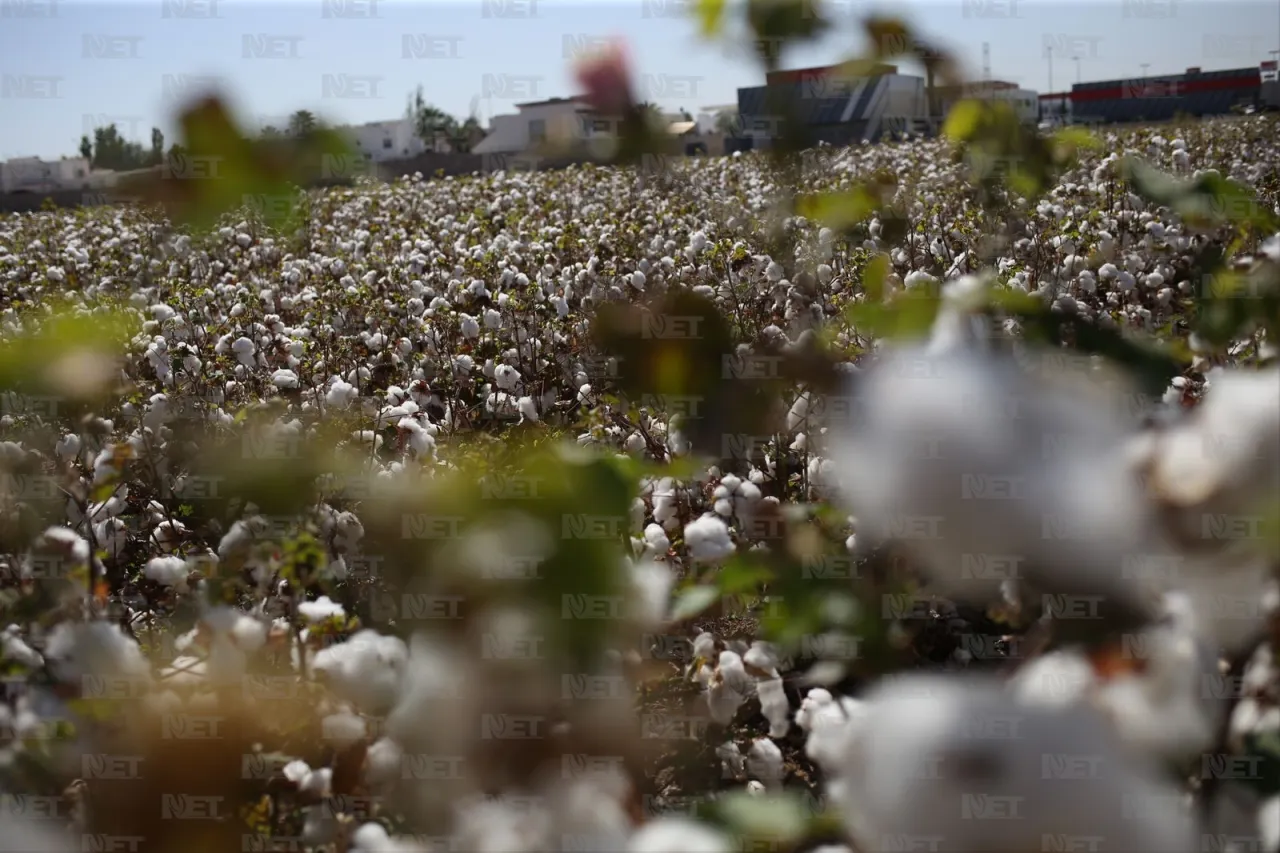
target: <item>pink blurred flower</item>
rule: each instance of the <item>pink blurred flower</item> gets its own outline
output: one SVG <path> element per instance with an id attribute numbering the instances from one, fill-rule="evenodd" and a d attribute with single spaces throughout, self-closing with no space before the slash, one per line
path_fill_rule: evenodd
<path id="1" fill-rule="evenodd" d="M 619 39 L 614 39 L 608 46 L 593 55 L 579 61 L 575 69 L 576 80 L 585 92 L 580 98 L 593 109 L 608 115 L 622 115 L 633 103 L 630 71 L 625 44 Z"/>

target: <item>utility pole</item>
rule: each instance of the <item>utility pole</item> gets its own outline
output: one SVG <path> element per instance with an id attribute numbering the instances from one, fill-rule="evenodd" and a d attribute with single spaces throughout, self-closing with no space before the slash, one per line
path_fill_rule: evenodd
<path id="1" fill-rule="evenodd" d="M 991 79 L 990 52 L 990 42 L 983 42 L 983 81 L 989 83 Z"/>
<path id="2" fill-rule="evenodd" d="M 1051 46 L 1047 48 L 1046 53 L 1048 64 L 1048 88 L 1050 92 L 1053 92 L 1053 76 L 1052 57 L 1053 49 Z"/>
<path id="3" fill-rule="evenodd" d="M 1072 58 L 1076 64 L 1077 78 L 1077 84 L 1081 83 L 1081 72 L 1080 57 L 1077 56 Z"/>
<path id="4" fill-rule="evenodd" d="M 1147 70 L 1149 67 L 1150 63 L 1142 63 L 1141 66 L 1143 73 L 1143 78 L 1147 77 Z"/>

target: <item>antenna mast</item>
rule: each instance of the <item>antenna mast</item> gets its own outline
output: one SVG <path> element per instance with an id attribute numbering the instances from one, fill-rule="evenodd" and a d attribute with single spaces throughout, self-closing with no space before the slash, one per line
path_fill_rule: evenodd
<path id="1" fill-rule="evenodd" d="M 990 42 L 983 42 L 983 78 L 984 82 L 989 83 L 991 79 L 990 54 Z"/>

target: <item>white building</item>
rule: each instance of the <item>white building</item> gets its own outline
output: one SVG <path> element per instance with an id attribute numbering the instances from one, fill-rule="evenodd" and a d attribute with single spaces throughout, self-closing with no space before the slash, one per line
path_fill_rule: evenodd
<path id="1" fill-rule="evenodd" d="M 477 154 L 497 154 L 526 152 L 547 141 L 586 138 L 613 134 L 615 121 L 605 118 L 595 117 L 588 106 L 577 98 L 556 98 L 544 101 L 517 104 L 518 113 L 492 116 L 489 134 L 471 150 Z"/>
<path id="2" fill-rule="evenodd" d="M 75 189 L 93 189 L 101 179 L 93 177 L 89 161 L 84 157 L 66 158 L 55 161 L 44 161 L 37 157 L 13 158 L 0 164 L 0 192 L 26 192 L 39 193 Z"/>
<path id="3" fill-rule="evenodd" d="M 427 150 L 426 143 L 416 134 L 412 122 L 406 118 L 402 119 L 367 123 L 360 125 L 343 127 L 342 131 L 351 141 L 356 150 L 368 160 L 376 162 L 413 157 Z"/>

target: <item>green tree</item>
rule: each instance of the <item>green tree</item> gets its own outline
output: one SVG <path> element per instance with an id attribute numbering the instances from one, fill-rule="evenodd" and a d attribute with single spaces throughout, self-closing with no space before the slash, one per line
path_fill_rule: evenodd
<path id="1" fill-rule="evenodd" d="M 124 139 L 115 124 L 94 128 L 92 140 L 87 136 L 82 137 L 80 145 L 80 153 L 90 158 L 92 168 L 128 171 L 146 167 L 151 162 L 151 156 L 141 143 Z"/>
<path id="2" fill-rule="evenodd" d="M 319 129 L 320 124 L 314 114 L 307 110 L 300 110 L 290 115 L 287 131 L 288 135 L 295 138 L 302 138 L 310 135 Z"/>
<path id="3" fill-rule="evenodd" d="M 159 128 L 153 127 L 151 134 L 151 148 L 149 160 L 149 165 L 158 165 L 162 162 L 164 154 L 164 144 L 165 140 L 162 132 Z"/>
<path id="4" fill-rule="evenodd" d="M 410 97 L 405 116 L 412 124 L 415 134 L 432 150 L 440 140 L 448 140 L 453 148 L 457 150 L 462 135 L 462 126 L 454 118 L 437 107 L 426 102 L 422 86 L 418 86 L 414 94 Z"/>

